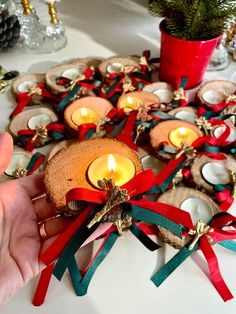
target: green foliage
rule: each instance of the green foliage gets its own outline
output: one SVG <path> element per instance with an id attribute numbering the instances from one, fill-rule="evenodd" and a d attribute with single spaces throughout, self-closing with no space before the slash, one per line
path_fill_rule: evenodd
<path id="1" fill-rule="evenodd" d="M 165 18 L 165 30 L 172 35 L 179 38 L 191 40 L 201 40 L 213 38 L 221 34 L 225 28 L 229 20 L 236 16 L 236 0 L 149 0 L 149 12 L 151 15 Z"/>

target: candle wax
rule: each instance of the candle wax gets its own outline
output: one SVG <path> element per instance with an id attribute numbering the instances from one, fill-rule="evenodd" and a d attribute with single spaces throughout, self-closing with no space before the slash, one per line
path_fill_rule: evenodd
<path id="1" fill-rule="evenodd" d="M 175 117 L 180 119 L 194 124 L 195 123 L 195 119 L 197 118 L 196 114 L 193 112 L 192 112 L 185 110 L 180 110 L 182 111 L 178 111 L 175 115 Z"/>
<path id="2" fill-rule="evenodd" d="M 117 63 L 113 63 L 108 65 L 106 70 L 107 70 L 108 73 L 119 73 L 121 69 L 122 65 L 123 64 Z"/>
<path id="3" fill-rule="evenodd" d="M 154 91 L 153 90 L 153 94 L 157 95 L 160 99 L 160 102 L 163 103 L 170 103 L 172 101 L 173 97 L 173 93 L 170 91 L 166 89 L 158 89 Z"/>
<path id="4" fill-rule="evenodd" d="M 17 87 L 18 92 L 21 93 L 25 93 L 29 92 L 29 91 L 32 87 L 36 85 L 37 84 L 33 81 L 23 81 L 25 82 L 21 82 Z"/>
<path id="5" fill-rule="evenodd" d="M 26 168 L 29 163 L 31 156 L 28 154 L 24 152 L 14 152 L 12 156 L 11 160 L 6 170 L 5 169 L 5 174 L 9 176 L 12 176 L 14 171 L 18 168 Z"/>
<path id="6" fill-rule="evenodd" d="M 78 78 L 80 74 L 82 74 L 79 70 L 79 69 L 72 68 L 70 69 L 65 70 L 62 74 L 62 76 L 71 80 L 74 80 Z"/>
<path id="7" fill-rule="evenodd" d="M 214 105 L 219 103 L 223 101 L 223 94 L 217 91 L 213 90 L 208 90 L 203 93 L 202 97 L 204 100 L 205 101 L 210 104 Z"/>
<path id="8" fill-rule="evenodd" d="M 190 145 L 199 137 L 197 133 L 191 129 L 189 128 L 183 127 L 179 127 L 179 128 L 172 130 L 169 134 L 169 139 L 172 145 L 177 146 L 175 147 L 181 148 L 182 144 L 185 143 L 186 143 Z"/>
<path id="9" fill-rule="evenodd" d="M 138 110 L 139 108 L 143 103 L 141 99 L 135 97 L 127 96 L 129 97 L 125 98 L 118 103 L 118 108 L 121 109 L 125 109 L 123 110 L 127 113 L 129 113 L 134 110 Z"/>
<path id="10" fill-rule="evenodd" d="M 228 170 L 224 164 L 220 162 L 207 162 L 202 168 L 202 175 L 205 180 L 211 184 L 215 185 L 220 184 L 224 184 L 222 185 L 229 183 L 230 179 L 229 171 Z"/>
<path id="11" fill-rule="evenodd" d="M 205 201 L 201 199 L 197 198 L 189 198 L 185 200 L 184 200 L 181 205 L 180 208 L 185 211 L 189 213 L 191 217 L 194 224 L 201 220 L 206 223 L 208 223 L 212 217 L 213 217 L 214 213 L 212 209 L 209 204 Z"/>
<path id="12" fill-rule="evenodd" d="M 165 164 L 164 163 L 153 156 L 149 155 L 145 155 L 141 160 L 142 165 L 144 170 L 148 169 L 152 169 L 155 175 L 157 175 L 165 166 Z"/>
<path id="13" fill-rule="evenodd" d="M 111 154 L 103 154 L 91 163 L 88 169 L 88 176 L 89 180 L 93 186 L 99 188 L 97 184 L 98 180 L 113 178 L 117 186 L 121 186 L 130 180 L 135 174 L 135 167 L 133 162 L 127 157 L 121 154 L 112 154 L 114 161 L 114 165 L 109 166 L 109 159 Z"/>
<path id="14" fill-rule="evenodd" d="M 93 109 L 86 107 L 82 107 L 73 112 L 71 118 L 74 123 L 79 126 L 79 125 L 87 123 L 92 123 L 96 124 L 97 120 L 98 120 L 97 115 L 97 114 Z"/>
<path id="15" fill-rule="evenodd" d="M 226 129 L 225 125 L 224 125 L 217 127 L 214 131 L 214 135 L 217 139 L 218 138 L 224 133 Z M 230 142 L 232 142 L 236 141 L 236 129 L 230 128 L 230 133 L 226 140 Z"/>
<path id="16" fill-rule="evenodd" d="M 41 127 L 43 125 L 47 125 L 53 122 L 50 116 L 46 114 L 40 114 L 33 116 L 29 119 L 28 124 L 29 129 L 34 130 L 37 128 L 35 127 Z"/>

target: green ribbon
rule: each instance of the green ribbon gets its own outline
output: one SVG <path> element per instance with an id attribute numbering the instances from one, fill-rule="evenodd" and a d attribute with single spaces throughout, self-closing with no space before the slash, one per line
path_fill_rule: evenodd
<path id="1" fill-rule="evenodd" d="M 123 131 L 124 127 L 125 124 L 128 118 L 127 116 L 126 118 L 125 118 L 111 131 L 109 135 L 113 137 L 115 137 Z"/>
<path id="2" fill-rule="evenodd" d="M 156 286 L 159 287 L 175 270 L 190 256 L 193 252 L 197 250 L 198 246 L 198 244 L 196 244 L 196 246 L 191 250 L 190 250 L 185 247 L 182 248 L 173 258 L 169 260 L 169 262 L 164 265 L 159 271 L 157 271 L 151 279 Z"/>
<path id="3" fill-rule="evenodd" d="M 81 226 L 70 240 L 69 242 L 58 259 L 58 260 L 54 268 L 53 273 L 58 280 L 62 280 L 61 279 L 64 273 L 69 265 L 75 254 L 83 243 L 84 243 L 89 236 L 95 231 L 98 226 L 98 223 L 94 224 L 91 228 L 87 228 L 87 222 L 82 226 Z"/>
<path id="4" fill-rule="evenodd" d="M 159 214 L 147 209 L 142 208 L 132 204 L 129 204 L 131 209 L 132 210 L 128 211 L 128 215 L 132 217 L 135 221 L 143 221 L 155 224 L 156 225 L 160 226 L 170 231 L 177 236 L 177 237 L 182 238 L 182 231 L 183 227 L 179 224 L 178 224 Z"/>
<path id="5" fill-rule="evenodd" d="M 151 251 L 154 251 L 160 248 L 160 246 L 149 238 L 136 224 L 132 224 L 129 229 L 144 246 Z"/>
<path id="6" fill-rule="evenodd" d="M 225 241 L 217 242 L 218 244 L 234 252 L 236 252 L 236 243 L 235 241 L 227 240 Z"/>
<path id="7" fill-rule="evenodd" d="M 73 285 L 77 296 L 82 296 L 86 294 L 88 289 L 88 287 L 94 274 L 96 270 L 106 257 L 112 248 L 119 236 L 117 233 L 113 232 L 108 237 L 105 243 L 90 266 L 86 272 L 84 276 L 82 276 L 77 265 L 76 261 L 74 257 L 71 260 L 69 266 L 68 264 L 68 268 Z"/>
<path id="8" fill-rule="evenodd" d="M 57 109 L 60 111 L 64 111 L 66 107 L 71 101 L 71 100 L 77 93 L 80 90 L 81 86 L 79 85 L 75 85 L 73 89 L 69 92 L 68 93 L 61 101 L 57 106 Z"/>
<path id="9" fill-rule="evenodd" d="M 43 156 L 43 157 L 45 156 L 38 152 L 34 154 L 31 158 L 26 168 L 26 169 L 29 173 L 33 168 L 35 164 L 38 160 L 40 158 Z"/>

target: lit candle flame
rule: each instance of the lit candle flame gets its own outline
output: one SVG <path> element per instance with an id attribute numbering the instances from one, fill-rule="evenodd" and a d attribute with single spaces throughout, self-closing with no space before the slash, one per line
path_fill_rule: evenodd
<path id="1" fill-rule="evenodd" d="M 182 127 L 180 127 L 179 130 L 179 134 L 184 137 L 185 135 L 186 137 L 187 132 L 186 128 Z"/>
<path id="2" fill-rule="evenodd" d="M 110 173 L 114 173 L 115 172 L 117 167 L 115 159 L 113 155 L 111 154 L 109 154 L 108 157 L 108 169 Z"/>
<path id="3" fill-rule="evenodd" d="M 84 107 L 82 107 L 81 110 L 81 115 L 84 117 L 88 115 L 88 110 Z"/>
<path id="4" fill-rule="evenodd" d="M 128 95 L 127 100 L 128 104 L 132 104 L 133 102 L 133 98 L 129 96 Z"/>

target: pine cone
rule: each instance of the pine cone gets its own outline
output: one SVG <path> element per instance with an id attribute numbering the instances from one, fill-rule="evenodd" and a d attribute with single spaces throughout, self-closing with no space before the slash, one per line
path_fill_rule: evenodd
<path id="1" fill-rule="evenodd" d="M 16 43 L 20 36 L 20 24 L 18 19 L 16 15 L 9 15 L 9 13 L 7 10 L 3 10 L 0 14 L 0 51 L 6 51 L 16 45 Z"/>

